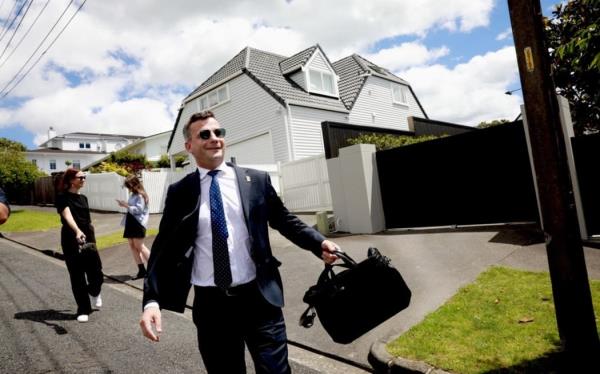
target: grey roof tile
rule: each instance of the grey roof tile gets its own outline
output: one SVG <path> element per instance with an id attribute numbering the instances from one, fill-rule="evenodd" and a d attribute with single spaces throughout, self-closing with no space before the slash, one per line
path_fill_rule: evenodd
<path id="1" fill-rule="evenodd" d="M 302 67 L 310 58 L 316 49 L 317 49 L 317 45 L 314 45 L 284 60 L 280 61 L 279 65 L 282 73 L 285 74 L 296 70 Z"/>

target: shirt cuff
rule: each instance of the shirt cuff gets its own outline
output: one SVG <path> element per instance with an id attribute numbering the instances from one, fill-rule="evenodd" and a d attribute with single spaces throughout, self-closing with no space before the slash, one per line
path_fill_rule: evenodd
<path id="1" fill-rule="evenodd" d="M 143 309 L 144 311 L 149 308 L 159 308 L 159 304 L 156 302 L 150 302 L 145 305 L 144 305 Z"/>

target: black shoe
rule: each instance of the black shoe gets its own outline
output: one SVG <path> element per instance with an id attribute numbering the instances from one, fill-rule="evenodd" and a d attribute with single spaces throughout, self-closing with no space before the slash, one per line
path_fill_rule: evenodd
<path id="1" fill-rule="evenodd" d="M 136 279 L 141 279 L 146 277 L 147 273 L 145 270 L 140 270 L 133 279 L 135 280 Z"/>

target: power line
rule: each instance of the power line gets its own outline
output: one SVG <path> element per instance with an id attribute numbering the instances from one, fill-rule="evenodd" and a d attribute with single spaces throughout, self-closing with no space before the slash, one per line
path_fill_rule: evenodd
<path id="1" fill-rule="evenodd" d="M 19 22 L 15 28 L 13 32 L 4 49 L 0 55 L 0 59 L 3 57 L 14 37 L 18 31 L 30 8 L 33 2 L 33 0 L 31 0 L 26 8 L 24 13 Z M 0 40 L 2 39 L 1 37 Z"/>
<path id="2" fill-rule="evenodd" d="M 41 15 L 44 11 L 51 0 L 47 0 L 43 7 L 41 9 L 32 23 L 29 27 L 28 29 L 17 43 L 11 52 L 6 58 L 0 65 L 0 70 L 4 65 L 6 63 L 19 47 L 23 41 L 27 36 L 33 27 L 37 22 Z"/>
<path id="3" fill-rule="evenodd" d="M 4 92 L 8 88 L 11 83 L 15 81 L 20 73 L 24 70 L 27 65 L 35 55 L 49 36 L 65 14 L 70 7 L 74 0 L 71 0 L 65 8 L 57 20 L 30 56 L 17 72 L 7 84 L 0 90 L 0 94 Z"/>
<path id="4" fill-rule="evenodd" d="M 13 6 L 9 13 L 8 13 L 3 25 L 2 26 L 3 30 L 5 28 L 13 12 L 17 5 L 17 1 L 16 0 L 13 4 Z"/>
<path id="5" fill-rule="evenodd" d="M 10 24 L 7 28 L 5 28 L 0 37 L 0 42 L 8 32 L 8 31 L 19 16 L 24 7 L 27 3 L 27 0 L 25 2 L 24 1 L 18 11 L 13 18 Z M 18 2 L 15 2 L 15 6 L 16 4 Z"/>
<path id="6" fill-rule="evenodd" d="M 79 12 L 83 7 L 87 0 L 84 0 L 57 35 L 50 44 L 30 67 L 21 77 L 10 89 L 0 96 L 0 100 L 1 99 L 5 98 L 13 89 L 17 87 L 20 83 L 31 71 L 54 44 L 57 40 L 62 34 L 69 25 L 74 18 Z M 7 88 L 8 84 L 0 91 L 1 94 Z M 11 83 L 12 82 L 17 75 L 11 79 Z M 73 0 L 68 4 L 70 5 L 73 2 Z"/>

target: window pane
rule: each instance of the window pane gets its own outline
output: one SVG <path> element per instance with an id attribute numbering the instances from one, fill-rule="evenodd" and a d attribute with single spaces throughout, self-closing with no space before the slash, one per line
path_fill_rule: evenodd
<path id="1" fill-rule="evenodd" d="M 207 97 L 205 96 L 203 96 L 200 100 L 200 110 L 204 110 L 205 109 L 208 107 L 207 101 Z"/>
<path id="2" fill-rule="evenodd" d="M 310 89 L 311 90 L 323 90 L 323 85 L 321 79 L 321 73 L 317 71 L 311 70 L 309 71 Z"/>
<path id="3" fill-rule="evenodd" d="M 55 170 L 56 168 L 56 160 L 51 160 L 50 159 L 49 166 L 51 170 Z"/>
<path id="4" fill-rule="evenodd" d="M 218 99 L 220 103 L 221 103 L 228 100 L 227 90 L 226 87 L 223 87 L 218 90 Z"/>
<path id="5" fill-rule="evenodd" d="M 335 93 L 333 80 L 333 76 L 331 74 L 327 74 L 323 73 L 322 75 L 323 81 L 323 90 L 331 94 Z"/>
<path id="6" fill-rule="evenodd" d="M 72 163 L 73 168 L 77 169 L 81 169 L 80 162 L 79 160 L 73 160 L 73 165 Z"/>
<path id="7" fill-rule="evenodd" d="M 212 91 L 214 92 L 209 93 L 208 98 L 208 103 L 209 107 L 211 107 L 218 104 L 218 96 L 217 92 L 216 92 Z"/>
<path id="8" fill-rule="evenodd" d="M 79 148 L 84 148 L 84 143 L 79 143 Z"/>
<path id="9" fill-rule="evenodd" d="M 86 149 L 90 149 L 91 146 L 90 143 L 86 143 L 85 146 Z"/>

